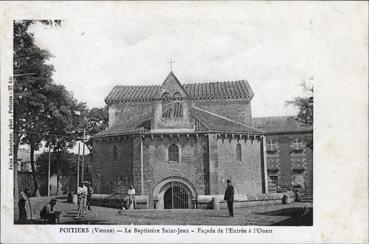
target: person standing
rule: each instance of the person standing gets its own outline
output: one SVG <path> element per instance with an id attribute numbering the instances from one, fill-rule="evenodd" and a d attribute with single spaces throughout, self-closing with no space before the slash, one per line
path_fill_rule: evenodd
<path id="1" fill-rule="evenodd" d="M 18 207 L 19 211 L 19 223 L 21 224 L 25 224 L 27 221 L 27 212 L 25 208 L 26 203 L 27 199 L 29 202 L 29 190 L 28 188 L 24 188 L 24 190 L 19 193 Z"/>
<path id="2" fill-rule="evenodd" d="M 224 199 L 226 202 L 227 200 L 227 204 L 229 212 L 229 217 L 233 217 L 234 216 L 233 211 L 234 193 L 234 188 L 231 183 L 231 180 L 229 179 L 227 179 L 227 188 L 225 192 Z"/>
<path id="3" fill-rule="evenodd" d="M 90 203 L 92 194 L 93 194 L 93 189 L 90 182 L 89 184 L 88 182 L 87 187 L 87 202 L 88 210 L 92 211 Z"/>
<path id="4" fill-rule="evenodd" d="M 130 185 L 128 190 L 129 200 L 129 209 L 134 209 L 135 207 L 135 188 L 134 190 L 133 185 Z"/>
<path id="5" fill-rule="evenodd" d="M 85 181 L 82 182 L 82 187 L 78 187 L 77 193 L 78 195 L 78 207 L 77 218 L 81 218 L 79 217 L 82 216 L 86 214 L 86 207 L 88 191 L 86 184 L 87 185 Z"/>

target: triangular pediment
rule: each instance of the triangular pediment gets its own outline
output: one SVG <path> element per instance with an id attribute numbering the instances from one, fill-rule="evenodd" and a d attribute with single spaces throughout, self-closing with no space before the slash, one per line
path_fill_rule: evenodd
<path id="1" fill-rule="evenodd" d="M 187 92 L 182 85 L 175 75 L 174 76 L 173 72 L 170 72 L 168 76 L 166 78 L 163 83 L 158 90 L 155 95 L 156 98 L 161 98 L 164 94 L 168 94 L 169 97 L 173 97 L 176 93 L 180 93 L 182 97 L 189 97 L 188 93 Z"/>

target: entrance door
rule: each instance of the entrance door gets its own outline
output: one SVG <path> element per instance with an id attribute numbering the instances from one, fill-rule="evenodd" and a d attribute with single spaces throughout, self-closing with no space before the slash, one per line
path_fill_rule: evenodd
<path id="1" fill-rule="evenodd" d="M 165 194 L 164 195 L 164 208 L 167 209 L 187 209 L 188 207 L 188 195 L 185 189 L 180 186 L 173 186 L 166 190 Z"/>

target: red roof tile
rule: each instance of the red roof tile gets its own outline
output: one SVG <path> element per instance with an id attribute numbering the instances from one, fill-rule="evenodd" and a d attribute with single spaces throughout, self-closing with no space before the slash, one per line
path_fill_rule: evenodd
<path id="1" fill-rule="evenodd" d="M 194 99 L 217 99 L 238 98 L 247 99 L 251 100 L 254 94 L 251 88 L 246 80 L 240 80 L 238 81 L 216 82 L 202 83 L 198 83 L 184 84 L 183 86 L 189 95 Z M 150 101 L 154 98 L 156 91 L 161 87 L 157 85 L 155 86 L 115 86 L 108 95 L 105 100 L 107 104 L 123 102 L 142 101 Z"/>

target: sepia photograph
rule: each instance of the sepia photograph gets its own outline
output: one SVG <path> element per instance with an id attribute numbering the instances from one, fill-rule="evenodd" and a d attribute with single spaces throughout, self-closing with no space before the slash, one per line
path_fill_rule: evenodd
<path id="1" fill-rule="evenodd" d="M 319 235 L 316 207 L 324 206 L 327 176 L 321 176 L 329 167 L 322 158 L 326 149 L 336 152 L 336 144 L 321 144 L 325 102 L 335 102 L 331 99 L 323 100 L 321 91 L 330 87 L 317 70 L 325 46 L 322 42 L 334 42 L 321 25 L 326 19 L 334 20 L 337 12 L 346 10 L 344 5 L 330 5 L 337 10 L 324 16 L 318 3 L 244 2 L 207 2 L 128 3 L 119 2 L 79 4 L 79 12 L 64 14 L 75 5 L 66 3 L 58 15 L 55 7 L 62 3 L 54 2 L 49 9 L 53 14 L 38 15 L 18 7 L 30 13 L 8 18 L 10 33 L 12 73 L 5 81 L 10 103 L 8 111 L 10 135 L 9 169 L 2 167 L 2 174 L 9 174 L 12 215 L 10 222 L 15 228 L 47 228 L 55 226 L 57 235 L 82 234 L 132 234 L 199 235 L 259 235 L 257 241 L 273 241 L 262 236 L 275 234 L 275 225 L 288 234 L 290 227 L 311 228 L 301 236 L 306 242 L 309 231 L 317 234 L 311 241 L 324 241 L 326 237 Z"/>
<path id="2" fill-rule="evenodd" d="M 130 79 L 119 78 L 118 71 L 108 83 L 110 74 L 103 69 L 91 69 L 80 63 L 87 57 L 72 60 L 75 55 L 85 56 L 96 52 L 96 46 L 87 45 L 73 53 L 64 50 L 69 47 L 79 49 L 79 45 L 96 42 L 96 30 L 92 31 L 84 26 L 111 26 L 103 22 L 82 24 L 78 38 L 55 38 L 68 34 L 75 25 L 67 20 L 16 20 L 14 25 L 14 154 L 17 159 L 15 193 L 18 198 L 18 208 L 14 215 L 16 224 L 179 224 L 202 225 L 312 225 L 313 195 L 313 78 L 309 70 L 302 70 L 298 76 L 307 78 L 287 81 L 275 80 L 281 87 L 274 92 L 281 92 L 284 86 L 292 87 L 290 94 L 276 96 L 268 99 L 278 111 L 268 113 L 271 109 L 263 109 L 266 105 L 252 103 L 255 95 L 251 85 L 265 81 L 247 81 L 247 71 L 234 75 L 230 67 L 227 81 L 210 81 L 213 75 L 184 74 L 180 76 L 195 78 L 185 83 L 175 73 L 182 65 L 175 66 L 182 60 L 188 63 L 187 48 L 175 53 L 177 61 L 164 55 L 156 57 L 163 72 L 155 72 L 162 80 L 145 81 L 145 85 L 137 84 L 143 75 L 130 71 L 124 68 L 127 57 L 116 55 L 113 63 L 92 63 L 92 67 L 99 65 L 117 66 L 110 69 L 121 69 Z M 247 46 L 235 35 L 227 42 L 237 42 L 229 50 L 219 51 L 217 45 L 210 50 L 204 45 L 201 50 L 222 59 L 231 59 L 236 63 L 243 63 L 242 57 L 235 57 L 229 52 L 233 49 L 247 50 Z M 134 34 L 116 26 L 108 34 L 116 34 L 111 43 L 134 41 L 130 46 L 143 45 L 141 49 L 154 44 L 149 41 L 141 45 L 142 40 L 129 40 Z M 183 26 L 202 27 L 184 21 L 173 27 L 169 26 L 163 31 L 170 31 L 166 38 L 180 39 Z M 74 83 L 65 72 L 70 68 L 64 66 L 83 67 L 88 71 L 75 70 Z M 91 88 L 97 82 L 105 83 L 104 87 L 112 86 L 109 92 Z M 260 87 L 259 102 L 269 94 Z M 144 28 L 139 35 L 151 37 Z M 246 77 L 240 80 L 231 80 L 239 77 L 244 72 Z M 231 38 L 224 33 L 216 38 Z M 52 43 L 46 43 L 50 36 L 54 39 Z M 147 59 L 145 51 L 139 59 Z M 115 33 L 127 32 L 127 37 Z M 104 50 L 110 53 L 116 50 L 112 44 L 113 50 Z M 124 46 L 117 50 L 125 52 Z M 107 77 L 102 81 L 96 77 Z"/>

